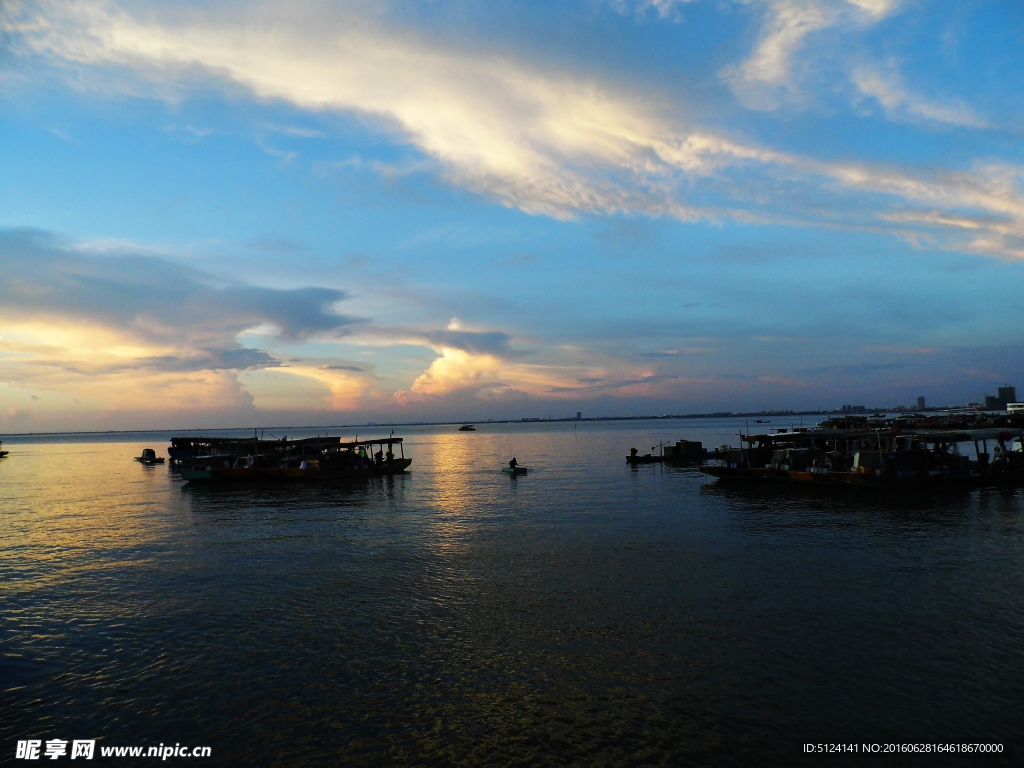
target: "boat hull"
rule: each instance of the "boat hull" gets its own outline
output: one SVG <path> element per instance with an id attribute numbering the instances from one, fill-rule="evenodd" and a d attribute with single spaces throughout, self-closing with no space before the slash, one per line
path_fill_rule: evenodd
<path id="1" fill-rule="evenodd" d="M 626 462 L 631 465 L 645 464 L 662 463 L 665 461 L 665 457 L 660 455 L 649 455 L 626 456 Z"/>
<path id="2" fill-rule="evenodd" d="M 183 480 L 193 483 L 240 483 L 244 484 L 262 482 L 342 482 L 403 473 L 412 463 L 412 459 L 395 459 L 391 461 L 355 468 L 322 470 L 316 467 L 286 469 L 278 468 L 254 468 L 214 467 L 207 469 L 184 470 L 180 473 Z"/>
<path id="3" fill-rule="evenodd" d="M 528 468 L 524 467 L 506 467 L 502 469 L 502 472 L 513 477 L 524 475 L 528 474 Z"/>

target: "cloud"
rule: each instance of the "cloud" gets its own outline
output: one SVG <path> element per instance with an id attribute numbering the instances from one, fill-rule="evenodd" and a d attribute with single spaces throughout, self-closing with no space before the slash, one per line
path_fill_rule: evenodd
<path id="1" fill-rule="evenodd" d="M 0 230 L 0 314 L 4 319 L 0 350 L 0 377 L 7 382 L 32 390 L 73 391 L 111 403 L 172 407 L 190 403 L 247 404 L 251 399 L 237 383 L 237 371 L 278 367 L 281 363 L 267 352 L 240 345 L 238 336 L 252 327 L 272 328 L 281 339 L 300 340 L 323 334 L 344 335 L 356 321 L 336 313 L 333 307 L 346 296 L 342 291 L 322 288 L 276 289 L 217 281 L 192 269 L 149 254 L 127 255 L 121 246 L 115 255 L 99 255 L 62 243 L 47 233 L 23 230 Z"/>
<path id="2" fill-rule="evenodd" d="M 386 29 L 352 12 L 315 2 L 240 7 L 230 4 L 186 8 L 177 4 L 119 6 L 102 0 L 58 2 L 5 3 L 0 22 L 16 55 L 52 61 L 62 69 L 120 79 L 131 94 L 151 84 L 155 96 L 217 81 L 261 100 L 279 100 L 314 114 L 327 110 L 362 116 L 395 141 L 408 143 L 428 160 L 411 162 L 408 168 L 439 173 L 449 182 L 527 212 L 565 219 L 583 214 L 669 216 L 685 221 L 719 220 L 855 228 L 892 233 L 917 244 L 1007 258 L 1024 258 L 1024 199 L 1020 166 L 979 163 L 959 170 L 941 171 L 820 160 L 777 150 L 665 116 L 657 99 L 501 56 L 441 47 L 413 34 Z M 811 34 L 828 28 L 851 31 L 891 15 L 897 4 L 881 0 L 772 0 L 751 5 L 765 9 L 762 30 L 749 57 L 729 71 L 729 82 L 739 89 L 793 90 L 793 58 Z M 860 75 L 862 86 L 901 114 L 966 123 L 968 113 L 926 102 L 894 89 L 892 82 Z M 287 163 L 296 156 L 268 146 Z"/>
<path id="3" fill-rule="evenodd" d="M 681 377 L 673 375 L 649 373 L 636 378 L 623 380 L 579 379 L 581 383 L 586 382 L 584 386 L 556 386 L 547 391 L 554 394 L 604 392 L 611 390 L 629 390 L 631 394 L 652 394 L 650 385 L 660 382 L 671 381 L 679 381 Z"/>
<path id="4" fill-rule="evenodd" d="M 751 55 L 742 63 L 728 67 L 723 74 L 737 96 L 747 107 L 773 109 L 779 105 L 778 94 L 773 90 L 766 90 L 763 86 L 793 88 L 789 80 L 793 55 L 808 34 L 836 24 L 839 16 L 830 3 L 801 0 L 774 0 L 768 4 L 759 39 Z"/>
<path id="5" fill-rule="evenodd" d="M 326 134 L 319 130 L 315 129 L 297 126 L 275 125 L 268 125 L 263 129 L 269 132 L 279 133 L 296 138 L 326 138 Z"/>
<path id="6" fill-rule="evenodd" d="M 275 289 L 220 281 L 173 262 L 147 254 L 94 256 L 63 244 L 47 233 L 28 230 L 0 230 L 0 269 L 5 277 L 0 284 L 0 305 L 7 316 L 23 322 L 59 318 L 91 323 L 120 330 L 153 344 L 186 339 L 232 345 L 235 335 L 261 324 L 273 325 L 284 338 L 299 339 L 322 333 L 342 334 L 359 320 L 336 313 L 333 308 L 347 296 L 337 289 L 319 288 Z"/>
<path id="7" fill-rule="evenodd" d="M 711 353 L 713 350 L 709 348 L 699 347 L 685 347 L 683 348 L 665 349 L 656 351 L 644 352 L 639 353 L 640 357 L 659 358 L 670 358 L 677 357 L 681 355 L 698 355 Z"/>
<path id="8" fill-rule="evenodd" d="M 933 122 L 976 128 L 989 127 L 987 122 L 978 117 L 969 107 L 958 101 L 941 102 L 910 92 L 905 86 L 894 64 L 890 62 L 886 67 L 875 64 L 862 64 L 853 71 L 852 80 L 862 94 L 877 101 L 891 119 L 902 121 Z"/>
<path id="9" fill-rule="evenodd" d="M 760 2 L 747 2 L 742 4 L 764 7 L 764 16 L 757 42 L 748 58 L 723 70 L 722 75 L 742 104 L 753 109 L 773 110 L 791 101 L 798 89 L 793 77 L 794 59 L 805 43 L 806 38 L 816 32 L 835 27 L 849 30 L 873 24 L 893 12 L 897 4 L 896 0 L 764 0 Z"/>

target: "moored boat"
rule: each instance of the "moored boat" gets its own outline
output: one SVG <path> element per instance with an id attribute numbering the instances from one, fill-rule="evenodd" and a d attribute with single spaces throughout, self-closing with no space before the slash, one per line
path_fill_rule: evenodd
<path id="1" fill-rule="evenodd" d="M 179 462 L 181 479 L 194 483 L 235 482 L 240 483 L 283 481 L 346 481 L 403 473 L 413 462 L 404 456 L 403 438 L 393 437 L 345 442 L 339 437 L 319 437 L 300 440 L 279 440 L 193 439 L 189 448 L 195 455 Z M 394 447 L 399 447 L 399 455 L 395 456 Z"/>
<path id="2" fill-rule="evenodd" d="M 818 487 L 844 487 L 921 490 L 931 488 L 963 489 L 1024 484 L 1024 430 L 992 429 L 957 431 L 920 430 L 904 431 L 899 425 L 884 429 L 814 429 L 780 430 L 774 434 L 740 435 L 740 448 L 726 447 L 708 455 L 715 463 L 700 468 L 704 474 L 722 481 L 733 481 L 794 484 Z"/>
<path id="3" fill-rule="evenodd" d="M 141 455 L 142 456 L 134 457 L 134 460 L 145 465 L 163 464 L 166 460 L 162 457 L 158 457 L 154 449 L 148 448 L 144 448 Z"/>
<path id="4" fill-rule="evenodd" d="M 665 456 L 661 455 L 643 454 L 638 454 L 634 455 L 626 455 L 626 462 L 632 465 L 657 463 L 661 463 L 665 461 Z"/>

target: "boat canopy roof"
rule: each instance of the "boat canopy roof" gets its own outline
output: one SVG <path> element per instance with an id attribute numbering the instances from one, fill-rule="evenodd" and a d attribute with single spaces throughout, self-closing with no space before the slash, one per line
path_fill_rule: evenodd
<path id="1" fill-rule="evenodd" d="M 277 447 L 318 445 L 325 446 L 356 447 L 362 446 L 399 444 L 403 442 L 403 438 L 394 436 L 377 438 L 366 440 L 356 440 L 346 441 L 342 436 L 317 436 L 290 440 L 282 438 L 269 440 L 263 439 L 239 437 L 203 437 L 182 436 L 172 437 L 170 441 L 172 445 L 197 445 L 214 447 L 255 446 L 269 449 Z"/>
<path id="2" fill-rule="evenodd" d="M 1024 438 L 1024 429 L 1019 428 L 1011 429 L 1005 427 L 963 430 L 929 430 L 898 428 L 874 429 L 808 429 L 776 433 L 741 435 L 742 441 L 747 443 L 774 444 L 791 444 L 809 440 L 851 440 L 879 438 L 907 438 L 929 443 L 950 443 L 969 442 L 981 440 L 1005 440 Z"/>

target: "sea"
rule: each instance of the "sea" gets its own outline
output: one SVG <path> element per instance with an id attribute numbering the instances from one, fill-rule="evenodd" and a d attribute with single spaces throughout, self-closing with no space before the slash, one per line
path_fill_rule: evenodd
<path id="1" fill-rule="evenodd" d="M 863 490 L 732 487 L 708 480 L 694 466 L 626 465 L 626 453 L 685 438 L 716 448 L 761 425 L 726 419 L 478 424 L 475 433 L 449 426 L 267 430 L 264 436 L 402 436 L 409 472 L 350 485 L 193 486 L 167 466 L 144 466 L 132 460 L 147 446 L 164 455 L 170 433 L 6 437 L 0 475 L 0 763 L 20 764 L 35 740 L 42 762 L 70 760 L 74 741 L 93 742 L 96 760 L 122 765 L 168 763 L 245 766 L 681 766 L 994 764 L 1024 760 L 1024 492 L 996 490 L 895 497 Z M 110 757 L 102 749 L 156 747 L 166 757 Z M 500 471 L 514 455 L 530 472 L 514 479 Z M 796 417 L 773 417 L 773 427 L 795 426 Z M 983 757 L 965 749 L 987 744 Z"/>

